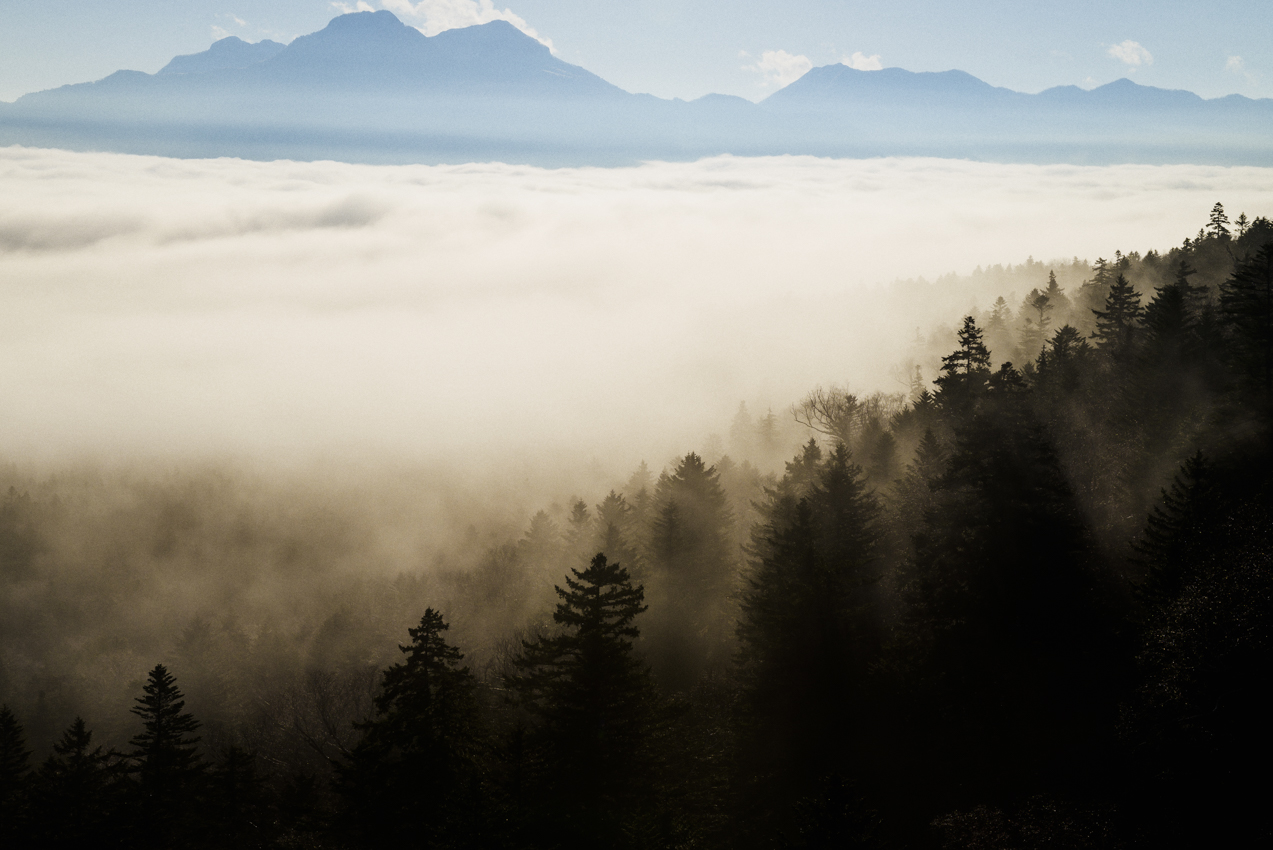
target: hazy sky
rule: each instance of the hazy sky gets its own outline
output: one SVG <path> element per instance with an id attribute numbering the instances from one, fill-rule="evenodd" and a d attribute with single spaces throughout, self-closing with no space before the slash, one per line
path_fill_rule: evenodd
<path id="1" fill-rule="evenodd" d="M 782 411 L 817 384 L 847 383 L 858 389 L 899 389 L 893 375 L 919 326 L 956 321 L 968 305 L 963 295 L 943 304 L 940 293 L 899 310 L 872 285 L 899 277 L 971 271 L 976 265 L 1170 247 L 1199 229 L 1216 199 L 1251 216 L 1273 211 L 1273 168 L 1032 166 L 917 159 L 720 158 L 631 168 L 551 170 L 494 164 L 394 167 L 315 163 L 190 160 L 0 148 L 0 443 L 8 456 L 35 460 L 77 455 L 284 458 L 372 456 L 429 461 L 517 456 L 531 466 L 551 458 L 603 458 L 626 471 L 644 457 L 657 469 L 675 453 L 702 447 L 708 433 L 725 431 L 740 400 Z"/>
<path id="2" fill-rule="evenodd" d="M 1254 97 L 1273 97 L 1273 6 L 1266 0 L 965 0 L 540 0 L 373 0 L 370 7 L 390 9 L 427 32 L 501 17 L 514 20 L 552 45 L 564 60 L 580 65 L 629 90 L 690 99 L 712 91 L 758 99 L 811 66 L 847 61 L 863 67 L 896 66 L 918 71 L 965 70 L 996 85 L 1032 92 L 1063 83 L 1091 87 L 1125 76 L 1147 85 L 1188 89 L 1208 97 L 1239 93 Z M 341 3 L 313 0 L 0 0 L 0 99 L 10 100 L 29 91 L 100 78 L 123 67 L 154 73 L 174 55 L 202 51 L 216 38 L 232 33 L 252 42 L 268 37 L 282 42 L 319 29 L 342 8 L 368 7 L 366 0 Z"/>

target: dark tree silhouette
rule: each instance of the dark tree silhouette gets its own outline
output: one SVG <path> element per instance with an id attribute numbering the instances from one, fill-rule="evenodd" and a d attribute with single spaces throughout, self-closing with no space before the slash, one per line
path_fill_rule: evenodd
<path id="1" fill-rule="evenodd" d="M 1229 220 L 1221 203 L 1217 202 L 1213 207 L 1210 213 L 1207 231 L 1210 236 L 1222 239 L 1228 239 L 1230 236 L 1230 231 L 1228 227 Z"/>
<path id="2" fill-rule="evenodd" d="M 412 643 L 398 648 L 407 658 L 385 670 L 380 693 L 375 697 L 375 718 L 357 725 L 364 735 L 345 761 L 338 764 L 339 788 L 348 805 L 351 824 L 362 839 L 374 847 L 401 841 L 422 841 L 428 846 L 452 846 L 467 832 L 472 833 L 478 820 L 475 760 L 476 730 L 475 683 L 467 667 L 459 666 L 463 657 L 458 649 L 446 643 L 443 634 L 449 627 L 437 611 L 426 609 L 418 627 L 407 629 Z"/>
<path id="3" fill-rule="evenodd" d="M 1273 407 L 1273 242 L 1269 242 L 1238 268 L 1222 287 L 1220 305 L 1228 333 L 1232 362 L 1244 388 L 1259 411 L 1267 414 Z"/>
<path id="4" fill-rule="evenodd" d="M 142 720 L 143 731 L 130 739 L 132 768 L 138 777 L 140 798 L 139 821 L 134 825 L 139 843 L 161 846 L 179 846 L 186 843 L 196 827 L 193 814 L 196 795 L 202 790 L 205 766 L 197 748 L 200 738 L 194 735 L 201 725 L 185 708 L 184 696 L 175 684 L 175 677 L 160 663 L 150 671 L 142 694 L 130 711 Z"/>
<path id="5" fill-rule="evenodd" d="M 539 769 L 537 797 L 567 846 L 622 846 L 623 819 L 637 810 L 652 778 L 649 739 L 655 715 L 655 697 L 648 671 L 633 653 L 633 641 L 640 635 L 634 619 L 645 610 L 643 588 L 633 585 L 625 569 L 599 553 L 584 571 L 571 570 L 564 588 L 555 588 L 560 600 L 552 617 L 563 631 L 525 643 L 507 683 L 534 720 L 530 736 Z"/>
<path id="6" fill-rule="evenodd" d="M 1118 362 L 1132 355 L 1137 320 L 1141 313 L 1140 298 L 1124 275 L 1120 273 L 1114 281 L 1105 300 L 1104 310 L 1093 310 L 1097 327 L 1090 336 L 1096 341 L 1097 350 L 1104 352 Z"/>
<path id="7" fill-rule="evenodd" d="M 24 834 L 27 788 L 30 770 L 29 759 L 31 754 L 26 746 L 23 728 L 7 704 L 0 707 L 0 836 L 13 841 L 21 840 Z"/>
<path id="8" fill-rule="evenodd" d="M 646 649 L 658 678 L 672 688 L 682 690 L 692 687 L 704 670 L 725 667 L 733 647 L 728 639 L 734 614 L 730 601 L 739 568 L 731 528 L 734 518 L 714 467 L 708 467 L 699 455 L 689 452 L 671 474 L 660 477 L 655 496 L 657 508 L 649 554 L 651 597 L 657 608 L 646 628 Z"/>
<path id="9" fill-rule="evenodd" d="M 962 328 L 957 333 L 958 347 L 954 352 L 943 357 L 941 372 L 935 382 L 938 388 L 936 396 L 938 403 L 950 416 L 952 420 L 958 421 L 971 415 L 976 404 L 984 391 L 990 376 L 990 353 L 983 341 L 983 335 L 972 316 L 964 317 Z"/>
<path id="10" fill-rule="evenodd" d="M 870 744 L 864 712 L 869 666 L 878 659 L 881 646 L 880 619 L 873 590 L 880 576 L 881 512 L 874 495 L 866 489 L 861 468 L 850 462 L 847 449 L 841 442 L 822 465 L 812 486 L 799 498 L 778 495 L 753 551 L 758 556 L 743 600 L 738 661 L 748 711 L 741 756 L 755 776 L 756 784 L 747 797 L 748 820 L 770 830 L 791 819 L 795 798 L 816 796 L 827 777 L 859 772 Z M 802 472 L 799 458 L 793 468 Z"/>
<path id="11" fill-rule="evenodd" d="M 39 839 L 42 846 L 73 848 L 109 845 L 120 827 L 118 813 L 123 801 L 123 758 L 121 754 L 92 744 L 92 734 L 82 718 L 77 718 L 54 747 L 54 752 L 39 769 L 36 785 Z"/>

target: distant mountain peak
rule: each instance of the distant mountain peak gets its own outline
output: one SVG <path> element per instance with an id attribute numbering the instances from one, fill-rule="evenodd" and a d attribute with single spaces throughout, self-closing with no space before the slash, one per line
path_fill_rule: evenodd
<path id="1" fill-rule="evenodd" d="M 325 29 L 335 31 L 358 32 L 392 31 L 408 27 L 395 15 L 387 10 L 353 12 L 340 15 L 330 21 Z"/>
<path id="2" fill-rule="evenodd" d="M 201 53 L 177 56 L 159 71 L 160 75 L 202 73 L 213 71 L 244 68 L 271 59 L 285 49 L 285 45 L 268 39 L 254 44 L 246 42 L 236 36 L 229 36 L 213 43 L 209 49 Z"/>

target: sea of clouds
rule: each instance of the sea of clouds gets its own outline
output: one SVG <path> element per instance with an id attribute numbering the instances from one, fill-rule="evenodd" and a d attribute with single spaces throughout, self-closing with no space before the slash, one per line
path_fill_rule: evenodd
<path id="1" fill-rule="evenodd" d="M 1183 166 L 1031 166 L 925 159 L 714 158 L 693 163 L 551 170 L 498 164 L 392 167 L 318 163 L 177 160 L 0 147 L 0 443 L 5 457 L 58 460 L 107 456 L 306 461 L 360 456 L 425 461 L 482 456 L 609 458 L 621 467 L 648 457 L 654 465 L 727 426 L 740 400 L 781 411 L 819 382 L 889 390 L 916 328 L 955 321 L 967 304 L 921 303 L 901 312 L 885 306 L 889 281 L 1006 263 L 1169 247 L 1196 232 L 1217 200 L 1235 216 L 1273 213 L 1273 169 Z"/>

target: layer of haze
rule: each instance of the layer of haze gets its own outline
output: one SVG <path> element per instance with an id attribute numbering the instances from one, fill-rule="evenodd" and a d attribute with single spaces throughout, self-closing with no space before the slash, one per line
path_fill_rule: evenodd
<path id="1" fill-rule="evenodd" d="M 889 296 L 888 281 L 991 264 L 1162 248 L 1197 230 L 1215 200 L 1254 216 L 1273 210 L 1273 170 L 1249 168 L 1024 166 L 933 160 L 716 159 L 622 169 L 541 169 L 500 165 L 388 167 L 320 163 L 197 161 L 0 148 L 0 445 L 7 457 L 53 462 L 104 457 L 303 462 L 356 458 L 429 463 L 478 458 L 600 458 L 621 471 L 648 457 L 654 467 L 727 427 L 740 400 L 781 410 L 818 383 L 847 382 L 861 389 L 899 389 L 892 376 L 919 328 L 958 317 L 961 295 L 900 306 Z"/>

